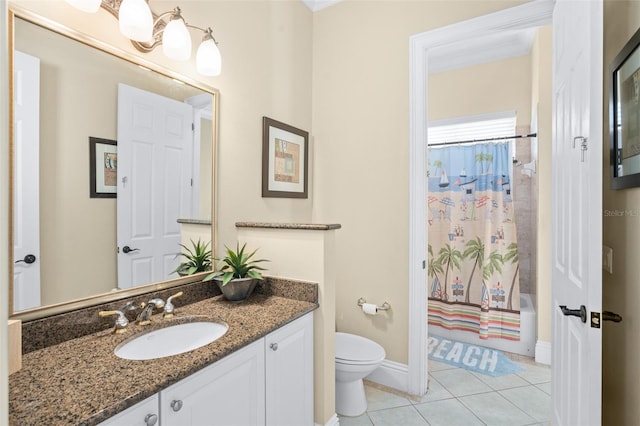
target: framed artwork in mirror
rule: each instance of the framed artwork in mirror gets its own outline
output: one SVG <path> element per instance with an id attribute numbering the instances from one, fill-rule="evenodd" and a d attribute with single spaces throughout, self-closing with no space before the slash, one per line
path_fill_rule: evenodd
<path id="1" fill-rule="evenodd" d="M 267 117 L 263 117 L 262 177 L 262 197 L 299 198 L 308 198 L 308 151 L 309 137 L 308 132 Z"/>
<path id="2" fill-rule="evenodd" d="M 117 194 L 117 142 L 113 140 L 93 137 L 89 137 L 90 150 L 90 198 L 116 198 Z"/>
<path id="3" fill-rule="evenodd" d="M 610 137 L 611 189 L 621 189 L 640 186 L 640 48 L 640 28 L 627 43 L 613 61 L 610 66 L 611 78 L 609 111 Z"/>

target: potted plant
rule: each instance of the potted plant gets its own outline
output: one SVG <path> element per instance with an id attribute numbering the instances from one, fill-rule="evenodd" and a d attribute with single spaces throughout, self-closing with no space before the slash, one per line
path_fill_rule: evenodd
<path id="1" fill-rule="evenodd" d="M 211 260 L 211 251 L 209 248 L 209 242 L 202 243 L 200 239 L 195 243 L 191 240 L 192 249 L 182 244 L 179 244 L 185 251 L 177 255 L 186 259 L 186 261 L 180 263 L 173 272 L 177 272 L 181 276 L 191 275 L 196 273 L 208 271 L 212 269 Z"/>
<path id="2" fill-rule="evenodd" d="M 227 299 L 233 301 L 241 301 L 250 296 L 254 289 L 257 282 L 263 278 L 259 271 L 265 269 L 257 265 L 258 263 L 268 261 L 264 259 L 252 260 L 257 250 L 250 253 L 245 252 L 246 246 L 246 242 L 241 248 L 238 243 L 235 251 L 225 246 L 226 250 L 226 256 L 220 260 L 223 262 L 223 266 L 218 270 L 207 276 L 204 281 L 213 279 Z"/>

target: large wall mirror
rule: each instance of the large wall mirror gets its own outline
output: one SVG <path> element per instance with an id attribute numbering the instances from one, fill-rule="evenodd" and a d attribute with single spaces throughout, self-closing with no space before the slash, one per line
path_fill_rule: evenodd
<path id="1" fill-rule="evenodd" d="M 10 177 L 11 195 L 11 316 L 27 320 L 201 279 L 201 276 L 180 277 L 174 271 L 180 261 L 181 243 L 185 243 L 182 227 L 185 219 L 214 223 L 204 230 L 204 238 L 215 248 L 215 164 L 218 91 L 143 62 L 135 57 L 22 10 L 10 10 L 11 36 L 10 66 L 14 69 L 11 85 L 13 95 L 11 149 L 13 160 Z"/>

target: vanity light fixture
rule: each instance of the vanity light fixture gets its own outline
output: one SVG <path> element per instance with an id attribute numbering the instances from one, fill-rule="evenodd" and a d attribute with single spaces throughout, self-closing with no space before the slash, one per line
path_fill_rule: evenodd
<path id="1" fill-rule="evenodd" d="M 66 0 L 66 2 L 78 9 L 90 13 L 96 13 L 101 6 L 119 20 L 119 27 L 122 34 L 129 38 L 134 47 L 141 52 L 148 54 L 161 44 L 163 52 L 170 59 L 181 61 L 189 60 L 191 56 L 192 43 L 188 28 L 199 30 L 205 33 L 197 50 L 196 59 L 196 68 L 199 73 L 206 76 L 218 76 L 221 72 L 221 56 L 211 28 L 204 29 L 187 23 L 182 16 L 181 9 L 177 7 L 170 11 L 157 15 L 151 11 L 147 0 Z"/>

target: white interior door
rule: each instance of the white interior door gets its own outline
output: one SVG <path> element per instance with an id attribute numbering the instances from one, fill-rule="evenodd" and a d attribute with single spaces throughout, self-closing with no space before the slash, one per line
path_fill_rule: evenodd
<path id="1" fill-rule="evenodd" d="M 557 0 L 553 17 L 554 55 L 553 106 L 552 223 L 552 419 L 553 425 L 596 425 L 601 423 L 601 329 L 592 327 L 592 316 L 599 316 L 601 311 L 602 179 L 602 0 L 583 1 Z"/>
<path id="2" fill-rule="evenodd" d="M 14 55 L 14 178 L 13 209 L 13 240 L 14 244 L 13 309 L 17 311 L 38 307 L 41 303 L 40 278 L 39 204 L 39 133 L 40 85 L 40 59 L 15 50 Z"/>
<path id="3" fill-rule="evenodd" d="M 209 216 L 201 214 L 203 210 L 202 201 L 206 202 L 210 205 L 210 197 L 203 197 L 201 193 L 201 188 L 206 191 L 209 186 L 202 180 L 210 178 L 209 168 L 203 167 L 203 172 L 201 172 L 201 162 L 210 162 L 211 155 L 202 157 L 201 148 L 208 143 L 203 141 L 202 130 L 202 120 L 213 121 L 212 108 L 212 96 L 209 94 L 201 94 L 185 99 L 185 103 L 193 106 L 194 139 L 193 148 L 193 163 L 192 200 L 191 217 L 205 219 L 211 216 L 209 206 L 204 206 L 204 211 L 209 211 Z M 213 141 L 208 141 L 209 148 Z"/>
<path id="4" fill-rule="evenodd" d="M 118 288 L 124 288 L 166 280 L 175 276 L 172 272 L 180 261 L 175 255 L 180 252 L 180 227 L 176 219 L 190 215 L 191 198 L 193 133 L 192 128 L 193 111 L 190 105 L 129 86 L 120 83 L 118 93 L 118 162 L 117 223 L 118 245 Z"/>

